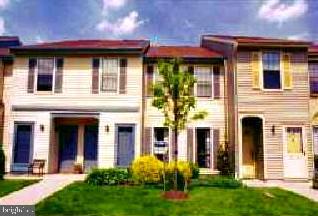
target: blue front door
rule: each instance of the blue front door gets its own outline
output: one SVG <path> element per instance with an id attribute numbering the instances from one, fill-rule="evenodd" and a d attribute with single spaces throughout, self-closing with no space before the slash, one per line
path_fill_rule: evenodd
<path id="1" fill-rule="evenodd" d="M 77 151 L 78 131 L 78 126 L 70 125 L 61 125 L 63 126 L 59 126 L 59 172 L 67 172 L 65 173 L 73 172 L 75 160 L 76 160 Z"/>
<path id="2" fill-rule="evenodd" d="M 98 135 L 98 126 L 96 125 L 87 125 L 86 127 L 85 125 L 84 142 L 84 168 L 85 172 L 88 172 L 93 168 L 97 166 L 97 155 Z"/>
<path id="3" fill-rule="evenodd" d="M 134 143 L 135 138 L 134 133 L 135 133 L 134 128 L 134 126 L 118 126 L 117 129 L 117 166 L 126 167 L 130 165 L 134 158 L 134 154 L 135 142 Z"/>
<path id="4" fill-rule="evenodd" d="M 27 170 L 28 165 L 32 160 L 32 152 L 33 154 L 32 148 L 33 128 L 33 124 L 27 124 L 17 123 L 19 124 L 15 124 L 15 134 L 14 143 L 13 162 L 12 171 L 21 172 L 26 172 Z"/>

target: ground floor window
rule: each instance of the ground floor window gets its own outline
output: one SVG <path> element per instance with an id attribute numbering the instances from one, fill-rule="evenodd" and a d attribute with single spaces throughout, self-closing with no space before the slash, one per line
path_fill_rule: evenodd
<path id="1" fill-rule="evenodd" d="M 314 155 L 318 155 L 318 128 L 316 125 L 313 129 L 313 136 L 314 140 L 313 141 L 314 151 Z"/>
<path id="2" fill-rule="evenodd" d="M 197 128 L 196 131 L 196 163 L 198 164 L 199 168 L 211 168 L 211 148 L 210 129 L 208 128 Z"/>
<path id="3" fill-rule="evenodd" d="M 168 160 L 169 150 L 169 129 L 166 127 L 155 127 L 154 130 L 153 149 L 153 154 L 160 160 Z"/>
<path id="4" fill-rule="evenodd" d="M 303 139 L 302 128 L 300 127 L 287 127 L 287 152 L 292 154 L 303 153 Z"/>

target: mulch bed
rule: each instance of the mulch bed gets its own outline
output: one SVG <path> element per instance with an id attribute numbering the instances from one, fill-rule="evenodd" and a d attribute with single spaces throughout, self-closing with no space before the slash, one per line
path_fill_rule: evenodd
<path id="1" fill-rule="evenodd" d="M 177 201 L 186 200 L 188 197 L 188 193 L 186 193 L 182 191 L 178 191 L 170 190 L 171 191 L 167 191 L 163 193 L 163 198 L 170 200 L 179 200 Z"/>

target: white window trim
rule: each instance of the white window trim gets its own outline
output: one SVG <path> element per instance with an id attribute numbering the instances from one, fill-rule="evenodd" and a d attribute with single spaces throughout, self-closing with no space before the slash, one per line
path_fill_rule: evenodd
<path id="1" fill-rule="evenodd" d="M 100 62 L 99 69 L 98 68 L 99 75 L 98 92 L 102 94 L 115 95 L 119 95 L 119 91 L 120 75 L 120 58 L 100 58 Z M 104 90 L 102 90 L 103 75 L 104 65 L 104 60 L 106 59 L 116 59 L 118 61 L 117 76 L 117 87 L 116 91 L 112 92 Z"/>
<path id="2" fill-rule="evenodd" d="M 36 94 L 54 94 L 55 90 L 55 82 L 56 66 L 56 58 L 54 57 L 42 57 L 44 58 L 38 57 L 40 58 L 36 58 L 36 63 L 35 76 L 33 89 Z M 53 70 L 52 77 L 53 75 L 52 84 L 52 90 L 50 91 L 38 91 L 37 87 L 38 83 L 38 79 L 39 63 L 38 59 L 53 59 Z"/>
<path id="3" fill-rule="evenodd" d="M 197 134 L 197 130 L 200 129 L 209 129 L 210 138 L 209 143 L 210 141 L 210 168 L 198 168 L 201 170 L 213 170 L 214 168 L 214 148 L 213 144 L 214 138 L 214 128 L 207 125 L 203 125 L 201 126 L 197 126 L 193 128 L 193 135 L 194 133 L 193 140 L 193 163 L 196 163 L 196 165 L 198 161 L 197 152 L 197 137 L 196 139 Z"/>
<path id="4" fill-rule="evenodd" d="M 260 54 L 260 65 L 259 63 L 260 71 L 260 84 L 262 91 L 269 92 L 280 92 L 284 90 L 284 84 L 283 79 L 284 81 L 283 62 L 282 64 L 283 52 L 281 51 L 269 50 L 267 51 L 263 51 L 259 52 Z M 268 89 L 264 88 L 264 78 L 263 61 L 263 54 L 269 52 L 274 52 L 279 53 L 280 59 L 280 88 L 278 89 Z"/>
<path id="5" fill-rule="evenodd" d="M 305 138 L 306 136 L 305 126 L 303 125 L 284 125 L 283 128 L 283 140 L 284 146 L 283 148 L 284 152 L 283 150 L 284 159 L 288 153 L 288 155 L 295 155 L 304 154 L 306 157 L 307 153 L 307 144 L 306 140 L 308 140 Z M 303 153 L 296 153 L 292 154 L 287 152 L 287 144 L 288 146 L 287 139 L 287 128 L 301 128 L 302 130 L 302 135 L 303 149 Z"/>
<path id="6" fill-rule="evenodd" d="M 214 99 L 214 71 L 215 65 L 194 65 L 194 72 L 193 74 L 196 79 L 196 70 L 198 70 L 198 68 L 203 67 L 208 67 L 210 69 L 211 75 L 211 97 L 209 96 L 197 96 L 197 81 L 194 85 L 194 96 L 199 99 L 202 100 L 206 99 L 211 100 L 211 98 Z"/>
<path id="7" fill-rule="evenodd" d="M 155 128 L 167 128 L 168 130 L 168 143 L 169 141 L 168 146 L 168 161 L 170 161 L 172 157 L 171 156 L 172 142 L 172 132 L 170 128 L 165 126 L 153 126 L 152 128 L 151 145 L 151 155 L 155 156 L 154 152 L 154 148 L 155 134 Z"/>

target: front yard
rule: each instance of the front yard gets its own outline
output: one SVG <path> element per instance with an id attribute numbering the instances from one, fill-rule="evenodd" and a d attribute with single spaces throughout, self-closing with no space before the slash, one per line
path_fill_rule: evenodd
<path id="1" fill-rule="evenodd" d="M 37 180 L 0 180 L 0 197 L 2 197 L 10 193 L 21 189 L 27 186 L 35 183 L 39 181 Z"/>
<path id="2" fill-rule="evenodd" d="M 212 187 L 196 186 L 191 189 L 189 199 L 185 201 L 169 201 L 161 198 L 162 191 L 156 187 L 130 186 L 93 186 L 82 182 L 78 182 L 71 185 L 38 204 L 36 207 L 36 215 L 139 215 L 229 215 L 233 216 L 242 215 L 278 215 L 276 216 L 285 215 L 318 215 L 318 204 L 296 194 L 275 188 L 266 188 L 258 189 L 241 187 L 236 189 L 229 189 L 217 187 Z"/>

